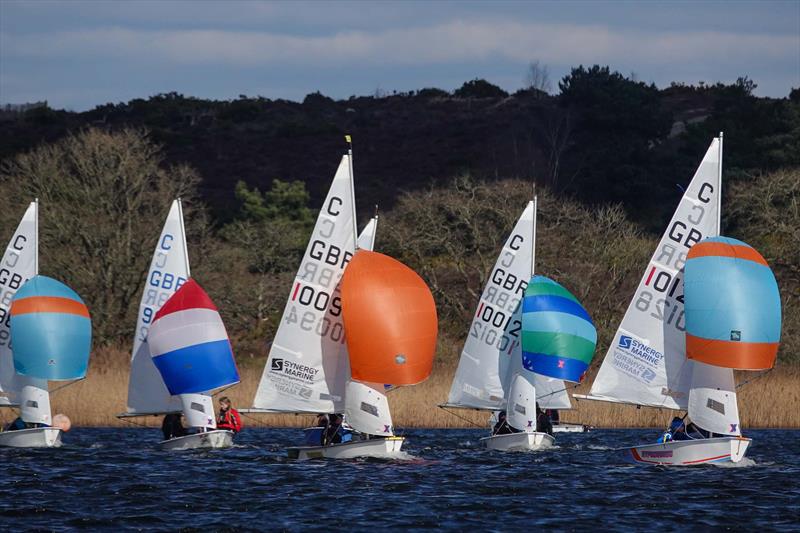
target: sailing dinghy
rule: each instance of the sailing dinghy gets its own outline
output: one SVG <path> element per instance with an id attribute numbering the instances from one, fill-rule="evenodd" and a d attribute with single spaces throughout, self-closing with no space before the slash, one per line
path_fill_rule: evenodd
<path id="1" fill-rule="evenodd" d="M 722 133 L 712 142 L 681 200 L 643 276 L 597 375 L 588 396 L 574 396 L 581 398 L 686 411 L 691 424 L 677 418 L 675 426 L 656 443 L 623 449 L 624 457 L 636 463 L 677 466 L 742 461 L 752 440 L 741 435 L 733 368 L 750 369 L 770 368 L 774 362 L 780 333 L 780 303 L 775 280 L 764 259 L 752 248 L 735 240 L 719 237 L 721 204 Z"/>
<path id="2" fill-rule="evenodd" d="M 0 392 L 6 393 L 7 397 L 0 397 L 0 405 L 20 408 L 20 419 L 26 428 L 0 432 L 0 446 L 17 447 L 60 447 L 63 430 L 59 427 L 53 427 L 48 386 L 48 380 L 67 381 L 83 379 L 87 370 L 91 341 L 91 321 L 85 305 L 78 295 L 64 284 L 48 277 L 38 275 L 38 201 L 30 204 L 7 248 L 2 260 L 0 318 Z"/>
<path id="3" fill-rule="evenodd" d="M 233 436 L 228 432 L 207 431 L 215 425 L 206 423 L 208 418 L 215 419 L 215 412 L 207 394 L 197 402 L 194 393 L 187 393 L 185 397 L 172 394 L 155 363 L 149 340 L 149 334 L 157 314 L 165 304 L 190 278 L 190 270 L 181 199 L 176 199 L 172 203 L 153 255 L 139 307 L 133 345 L 128 391 L 127 410 L 119 418 L 150 416 L 161 416 L 169 414 L 183 413 L 190 426 L 197 428 L 199 436 L 191 435 L 160 442 L 159 447 L 163 449 L 213 448 L 231 446 Z"/>
<path id="4" fill-rule="evenodd" d="M 391 419 L 382 384 L 364 383 L 352 379 L 343 319 L 344 302 L 340 282 L 358 247 L 366 251 L 373 248 L 377 220 L 373 219 L 357 240 L 352 168 L 352 149 L 342 158 L 315 224 L 310 240 L 291 288 L 281 320 L 270 349 L 266 365 L 253 403 L 254 407 L 242 412 L 265 413 L 346 414 L 345 420 L 356 432 L 344 434 L 341 443 L 322 446 L 321 431 L 306 428 L 306 445 L 287 448 L 288 457 L 299 459 L 326 458 L 346 459 L 366 456 L 387 458 L 400 457 L 403 439 L 393 435 Z M 365 423 L 359 410 L 362 405 L 368 406 L 370 422 Z"/>
<path id="5" fill-rule="evenodd" d="M 183 414 L 189 427 L 189 434 L 162 441 L 158 446 L 164 450 L 180 450 L 202 448 L 219 448 L 232 446 L 233 431 L 217 429 L 213 400 L 210 391 L 235 384 L 240 380 L 229 338 L 217 308 L 202 288 L 193 279 L 189 279 L 168 299 L 155 315 L 148 334 L 148 345 L 153 360 L 170 394 L 180 398 Z"/>
<path id="6" fill-rule="evenodd" d="M 534 277 L 537 197 L 526 207 L 506 241 L 484 289 L 466 341 L 445 407 L 464 408 L 493 411 L 507 410 L 507 422 L 516 432 L 482 438 L 481 442 L 489 449 L 506 451 L 515 450 L 537 450 L 552 447 L 554 440 L 553 436 L 537 430 L 537 407 L 544 409 L 570 409 L 571 405 L 562 376 L 553 377 L 535 371 L 532 362 L 534 356 L 543 356 L 553 338 L 546 336 L 559 321 L 558 313 L 546 314 L 546 300 L 535 293 L 525 294 L 532 282 L 553 284 L 569 295 L 566 290 L 544 277 Z M 533 339 L 531 350 L 523 359 L 524 331 L 526 324 Z M 546 337 L 546 345 L 534 350 L 537 335 Z M 530 307 L 527 320 L 523 314 L 526 296 Z M 576 317 L 570 320 L 575 323 L 580 320 Z M 545 328 L 544 334 L 535 328 Z"/>

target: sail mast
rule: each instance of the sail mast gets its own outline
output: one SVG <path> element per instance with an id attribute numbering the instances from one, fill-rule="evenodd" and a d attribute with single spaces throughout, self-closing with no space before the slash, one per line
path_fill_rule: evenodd
<path id="1" fill-rule="evenodd" d="M 376 203 L 375 207 L 374 222 L 375 220 L 374 229 L 371 241 L 370 248 L 371 252 L 374 248 L 377 232 L 377 227 L 379 215 L 378 214 L 378 206 Z M 357 245 L 357 240 L 356 243 Z"/>
<path id="2" fill-rule="evenodd" d="M 536 239 L 537 221 L 537 212 L 538 198 L 534 193 L 533 204 L 533 213 L 532 236 L 532 245 L 531 268 L 531 279 L 534 275 L 535 269 Z M 535 191 L 535 185 L 534 188 Z"/>
<path id="3" fill-rule="evenodd" d="M 187 274 L 187 278 L 191 277 L 189 257 L 188 254 L 188 248 L 186 240 L 186 234 L 185 230 L 183 213 L 182 208 L 182 202 L 181 198 L 178 198 L 179 217 L 182 243 L 183 247 L 185 264 Z"/>
<path id="4" fill-rule="evenodd" d="M 38 210 L 38 198 L 35 198 L 35 209 L 34 242 L 34 275 L 38 275 L 38 257 L 39 235 L 39 231 L 38 227 L 39 223 Z"/>
<path id="5" fill-rule="evenodd" d="M 723 144 L 723 132 L 719 132 L 718 157 L 718 176 L 717 174 L 718 181 L 717 210 L 716 233 L 717 236 L 721 235 L 721 210 L 722 188 L 722 166 Z"/>
<path id="6" fill-rule="evenodd" d="M 358 236 L 355 198 L 354 187 L 353 159 L 352 140 L 350 135 L 345 135 L 345 139 L 348 145 L 348 159 L 349 167 L 350 187 L 351 199 L 353 214 L 352 220 L 355 251 L 359 250 L 358 241 Z"/>

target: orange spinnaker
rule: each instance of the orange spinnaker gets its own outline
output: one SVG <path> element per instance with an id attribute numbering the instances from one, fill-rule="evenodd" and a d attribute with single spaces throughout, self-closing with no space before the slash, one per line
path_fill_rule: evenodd
<path id="1" fill-rule="evenodd" d="M 345 269 L 341 284 L 342 311 L 352 376 L 354 380 L 395 385 L 411 385 L 423 381 L 430 375 L 436 348 L 438 321 L 433 297 L 426 283 L 411 269 L 391 257 L 371 251 L 359 250 Z"/>

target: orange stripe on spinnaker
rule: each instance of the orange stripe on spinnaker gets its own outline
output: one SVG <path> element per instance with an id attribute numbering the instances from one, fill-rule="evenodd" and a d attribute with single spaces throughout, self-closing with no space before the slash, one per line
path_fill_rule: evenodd
<path id="1" fill-rule="evenodd" d="M 748 246 L 737 245 L 718 242 L 701 242 L 691 247 L 687 255 L 687 259 L 710 256 L 727 257 L 752 261 L 768 267 L 770 266 L 757 250 Z"/>
<path id="2" fill-rule="evenodd" d="M 772 368 L 776 359 L 779 343 L 765 343 L 717 340 L 700 338 L 686 333 L 686 354 L 687 358 L 720 367 L 751 370 L 762 370 Z"/>
<path id="3" fill-rule="evenodd" d="M 34 313 L 59 313 L 77 315 L 89 318 L 90 316 L 87 307 L 82 303 L 68 298 L 43 296 L 34 296 L 13 301 L 10 311 L 12 316 Z"/>

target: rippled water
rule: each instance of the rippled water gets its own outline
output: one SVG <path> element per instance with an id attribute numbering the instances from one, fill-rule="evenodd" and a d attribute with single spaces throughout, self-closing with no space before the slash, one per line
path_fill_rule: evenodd
<path id="1" fill-rule="evenodd" d="M 291 462 L 285 459 L 283 448 L 301 437 L 299 430 L 247 429 L 237 438 L 237 448 L 206 452 L 160 452 L 154 448 L 161 432 L 142 429 L 77 429 L 64 436 L 65 447 L 55 450 L 1 449 L 0 529 L 175 529 L 181 527 L 221 529 L 361 529 L 379 527 L 515 530 L 536 525 L 572 530 L 623 529 L 762 528 L 796 530 L 800 523 L 800 432 L 776 430 L 749 431 L 754 442 L 745 461 L 733 467 L 707 466 L 673 469 L 625 464 L 611 449 L 633 443 L 650 442 L 658 435 L 654 430 L 598 430 L 585 434 L 559 434 L 556 449 L 532 453 L 499 453 L 479 449 L 481 430 L 419 430 L 407 432 L 408 461 L 384 462 L 376 460 Z"/>

